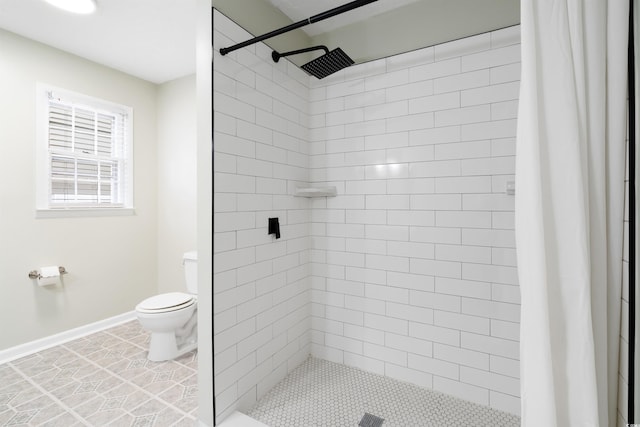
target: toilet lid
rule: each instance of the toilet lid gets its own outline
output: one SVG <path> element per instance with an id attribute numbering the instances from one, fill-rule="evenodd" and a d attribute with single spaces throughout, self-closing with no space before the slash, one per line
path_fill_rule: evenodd
<path id="1" fill-rule="evenodd" d="M 138 304 L 137 309 L 147 311 L 164 311 L 176 309 L 189 305 L 193 302 L 194 296 L 190 294 L 175 292 L 171 292 L 158 295 L 148 298 Z"/>

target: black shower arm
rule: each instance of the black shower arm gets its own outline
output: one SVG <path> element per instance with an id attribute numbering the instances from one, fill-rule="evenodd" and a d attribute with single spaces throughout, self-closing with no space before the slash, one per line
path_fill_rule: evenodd
<path id="1" fill-rule="evenodd" d="M 274 50 L 272 53 L 272 58 L 274 62 L 278 62 L 281 57 L 283 57 L 309 52 L 316 50 L 324 50 L 326 55 L 329 53 L 329 49 L 323 45 L 318 45 L 320 46 L 315 46 L 287 52 L 279 53 Z"/>
<path id="2" fill-rule="evenodd" d="M 376 1 L 378 0 L 356 0 L 349 3 L 337 7 L 313 16 L 304 20 L 289 25 L 254 38 L 229 47 L 220 49 L 220 54 L 225 55 L 231 52 L 267 39 L 293 30 L 343 13 L 365 5 Z"/>

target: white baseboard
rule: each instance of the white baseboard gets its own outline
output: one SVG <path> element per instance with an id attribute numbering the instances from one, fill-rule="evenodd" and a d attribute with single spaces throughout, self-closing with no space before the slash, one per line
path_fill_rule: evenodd
<path id="1" fill-rule="evenodd" d="M 136 319 L 136 315 L 135 311 L 130 311 L 122 314 L 79 327 L 9 348 L 4 350 L 0 350 L 0 364 L 6 363 L 11 361 L 67 342 L 130 321 Z"/>

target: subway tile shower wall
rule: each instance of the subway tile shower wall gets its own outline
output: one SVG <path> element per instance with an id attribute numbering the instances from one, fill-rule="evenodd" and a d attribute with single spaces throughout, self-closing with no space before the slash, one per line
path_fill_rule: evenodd
<path id="1" fill-rule="evenodd" d="M 223 57 L 216 53 L 214 57 L 214 365 L 217 416 L 222 419 L 235 409 L 248 410 L 265 393 L 307 358 L 311 352 L 310 223 L 310 200 L 292 196 L 296 187 L 308 185 L 309 168 L 308 141 L 309 80 L 305 73 L 285 60 L 273 64 L 270 50 L 262 43 L 233 52 Z M 214 49 L 224 47 L 253 37 L 216 11 L 214 15 Z M 268 218 L 279 217 L 281 239 L 268 235 Z"/>
<path id="2" fill-rule="evenodd" d="M 351 67 L 322 80 L 311 79 L 285 59 L 274 65 L 269 48 L 260 43 L 224 56 L 214 55 L 215 201 L 214 349 L 218 416 L 223 417 L 235 408 L 246 409 L 310 354 L 412 383 L 506 411 L 519 414 L 519 292 L 515 262 L 514 197 L 506 194 L 506 182 L 514 179 L 516 119 L 520 69 L 519 27 L 512 27 Z M 216 11 L 214 43 L 215 50 L 252 37 Z M 292 196 L 297 185 L 336 185 L 337 197 L 307 199 Z M 283 238 L 276 240 L 267 234 L 267 219 L 279 216 Z"/>
<path id="3" fill-rule="evenodd" d="M 336 185 L 339 196 L 311 201 L 312 347 L 313 356 L 354 366 L 517 414 L 519 410 L 519 301 L 513 223 L 514 197 L 506 194 L 506 182 L 514 179 L 516 122 L 520 68 L 519 27 L 510 28 L 355 66 L 321 81 L 311 79 L 309 179 L 316 185 Z"/>

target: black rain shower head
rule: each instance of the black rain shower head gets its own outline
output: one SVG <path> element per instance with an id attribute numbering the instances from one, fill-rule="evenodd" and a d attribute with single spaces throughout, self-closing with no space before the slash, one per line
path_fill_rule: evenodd
<path id="1" fill-rule="evenodd" d="M 326 77 L 342 69 L 354 64 L 354 62 L 341 48 L 337 48 L 301 66 L 305 71 L 319 79 Z"/>
<path id="2" fill-rule="evenodd" d="M 301 66 L 303 70 L 319 79 L 326 77 L 342 69 L 354 64 L 354 62 L 341 48 L 337 48 L 331 51 L 325 46 L 316 46 L 283 53 L 272 51 L 272 57 L 274 62 L 278 62 L 280 57 L 298 54 L 308 52 L 315 50 L 324 50 L 325 54 Z"/>

